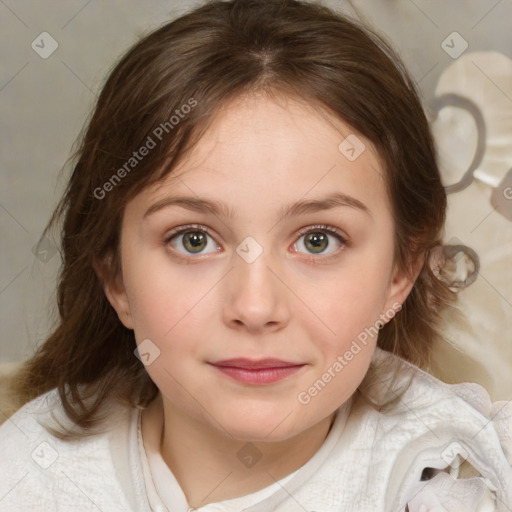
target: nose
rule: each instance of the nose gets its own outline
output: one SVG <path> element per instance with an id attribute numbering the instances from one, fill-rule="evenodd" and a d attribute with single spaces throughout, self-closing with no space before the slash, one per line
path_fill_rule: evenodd
<path id="1" fill-rule="evenodd" d="M 281 329 L 289 323 L 290 311 L 288 302 L 289 293 L 275 266 L 263 253 L 255 261 L 248 263 L 235 254 L 234 267 L 227 277 L 225 282 L 227 298 L 224 302 L 223 315 L 224 322 L 231 328 L 248 331 L 252 333 L 273 332 Z"/>

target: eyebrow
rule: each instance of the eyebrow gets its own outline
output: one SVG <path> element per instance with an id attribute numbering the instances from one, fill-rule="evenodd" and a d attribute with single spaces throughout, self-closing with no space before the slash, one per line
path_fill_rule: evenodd
<path id="1" fill-rule="evenodd" d="M 322 211 L 340 207 L 350 207 L 361 211 L 367 214 L 371 217 L 371 213 L 368 207 L 358 199 L 342 193 L 335 193 L 320 199 L 304 200 L 282 207 L 278 212 L 278 218 L 285 219 L 296 215 L 300 215 Z M 176 197 L 165 197 L 148 208 L 143 217 L 143 219 L 165 208 L 173 206 L 179 206 L 188 210 L 200 213 L 211 213 L 217 216 L 221 215 L 232 219 L 236 217 L 236 212 L 220 201 L 202 199 L 195 197 L 178 196 Z"/>

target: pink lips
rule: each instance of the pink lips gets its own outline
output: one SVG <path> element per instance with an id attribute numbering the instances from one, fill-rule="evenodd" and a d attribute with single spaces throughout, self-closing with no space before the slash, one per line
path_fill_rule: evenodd
<path id="1" fill-rule="evenodd" d="M 305 365 L 303 364 L 273 359 L 252 360 L 243 358 L 234 359 L 219 361 L 213 363 L 209 363 L 226 375 L 240 382 L 251 384 L 267 384 L 279 381 L 293 374 Z"/>

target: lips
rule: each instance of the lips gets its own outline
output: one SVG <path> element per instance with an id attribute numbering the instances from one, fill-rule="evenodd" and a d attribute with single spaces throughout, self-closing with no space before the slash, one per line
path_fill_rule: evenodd
<path id="1" fill-rule="evenodd" d="M 237 358 L 235 359 L 223 360 L 210 363 L 215 366 L 237 368 L 249 370 L 253 370 L 275 368 L 281 368 L 301 366 L 304 364 L 302 363 L 292 362 L 275 359 L 267 359 L 253 360 L 245 358 Z"/>
<path id="2" fill-rule="evenodd" d="M 245 358 L 232 359 L 219 361 L 209 364 L 215 368 L 221 374 L 229 378 L 245 385 L 257 386 L 273 384 L 298 374 L 301 369 L 306 366 L 304 363 L 298 363 L 274 359 L 267 359 L 253 360 Z"/>

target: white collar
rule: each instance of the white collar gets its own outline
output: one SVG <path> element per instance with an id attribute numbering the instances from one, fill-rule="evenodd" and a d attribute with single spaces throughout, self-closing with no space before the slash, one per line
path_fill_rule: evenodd
<path id="1" fill-rule="evenodd" d="M 313 474 L 317 469 L 328 457 L 342 433 L 348 416 L 352 400 L 350 397 L 337 411 L 331 429 L 319 450 L 300 468 L 272 484 L 251 494 L 219 502 L 208 504 L 198 509 L 190 508 L 185 495 L 174 475 L 163 459 L 159 451 L 160 431 L 158 424 L 154 429 L 145 432 L 145 438 L 142 437 L 142 410 L 136 417 L 137 438 L 140 457 L 148 500 L 153 511 L 158 512 L 190 512 L 194 511 L 203 512 L 216 512 L 220 509 L 216 505 L 222 505 L 222 510 L 228 512 L 239 512 L 259 505 L 266 511 L 271 510 L 270 503 L 278 503 L 287 497 Z"/>

